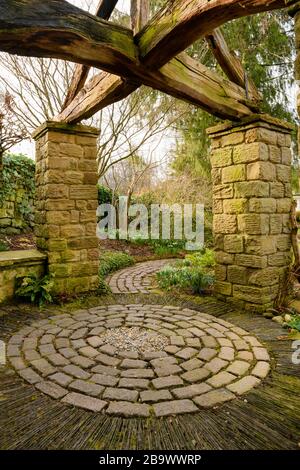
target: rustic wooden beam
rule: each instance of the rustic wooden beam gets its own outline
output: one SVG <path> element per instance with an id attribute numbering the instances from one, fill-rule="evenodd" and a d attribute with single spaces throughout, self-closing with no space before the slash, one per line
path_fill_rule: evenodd
<path id="1" fill-rule="evenodd" d="M 92 116 L 97 112 L 109 105 L 126 98 L 142 84 L 127 80 L 125 80 L 118 76 L 104 72 L 92 78 L 81 92 L 76 93 L 72 100 L 70 100 L 56 119 L 61 121 L 70 122 L 78 122 Z M 145 25 L 149 18 L 150 8 L 149 0 L 131 0 L 131 22 L 133 31 L 137 32 Z"/>
<path id="2" fill-rule="evenodd" d="M 150 0 L 131 0 L 131 22 L 132 28 L 134 35 L 138 33 L 146 24 L 149 19 L 150 9 Z"/>
<path id="3" fill-rule="evenodd" d="M 263 99 L 261 95 L 252 79 L 248 75 L 240 60 L 236 54 L 230 50 L 224 37 L 220 29 L 218 28 L 205 37 L 217 61 L 229 79 L 233 82 L 244 88 L 248 97 L 250 100 L 259 102 Z"/>
<path id="4" fill-rule="evenodd" d="M 255 104 L 249 102 L 246 98 L 245 90 L 233 83 L 224 79 L 217 74 L 183 53 L 157 71 L 150 71 L 144 70 L 143 77 L 143 83 L 177 98 L 182 99 L 199 107 L 221 118 L 237 120 L 258 110 Z M 120 77 L 100 73 L 91 80 L 81 91 L 72 103 L 55 119 L 59 121 L 74 123 L 90 117 L 96 112 L 110 104 L 126 97 L 141 84 L 122 80 Z"/>
<path id="5" fill-rule="evenodd" d="M 82 89 L 72 101 L 59 115 L 54 118 L 55 120 L 70 123 L 77 123 L 83 120 L 91 117 L 97 112 L 111 104 L 112 104 L 125 98 L 133 92 L 139 85 L 112 74 L 105 72 L 101 72 L 94 76 Z"/>
<path id="6" fill-rule="evenodd" d="M 137 49 L 134 43 L 132 31 L 121 26 L 109 23 L 74 6 L 65 1 L 57 0 L 49 0 L 42 2 L 35 0 L 0 0 L 0 50 L 13 54 L 38 57 L 49 57 L 71 61 L 100 68 L 109 72 L 121 75 L 131 75 L 131 69 L 136 69 L 138 64 Z"/>
<path id="7" fill-rule="evenodd" d="M 185 49 L 198 39 L 205 36 L 218 27 L 230 20 L 262 12 L 286 7 L 286 0 L 172 0 L 151 19 L 143 29 L 136 37 L 136 42 L 139 47 L 141 61 L 147 63 L 147 67 L 159 68 Z M 298 0 L 291 0 L 293 4 Z"/>
<path id="8" fill-rule="evenodd" d="M 90 68 L 89 66 L 81 64 L 76 64 L 75 66 L 73 78 L 72 80 L 62 108 L 65 109 L 72 101 L 78 93 L 83 87 L 87 79 Z M 109 20 L 110 17 L 118 1 L 119 0 L 100 0 L 96 12 L 96 16 L 105 20 Z"/>

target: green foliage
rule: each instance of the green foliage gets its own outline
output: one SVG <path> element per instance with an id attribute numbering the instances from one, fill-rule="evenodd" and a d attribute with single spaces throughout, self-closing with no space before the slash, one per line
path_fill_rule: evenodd
<path id="1" fill-rule="evenodd" d="M 129 266 L 133 265 L 134 261 L 133 257 L 127 254 L 122 252 L 107 251 L 100 254 L 100 259 L 99 276 L 101 280 L 110 273 Z"/>
<path id="2" fill-rule="evenodd" d="M 0 252 L 9 251 L 9 247 L 8 246 L 4 241 L 0 240 Z"/>
<path id="3" fill-rule="evenodd" d="M 113 193 L 112 195 L 112 190 L 102 185 L 99 185 L 97 186 L 98 190 L 98 201 L 99 205 L 102 204 L 110 204 L 112 203 Z"/>
<path id="4" fill-rule="evenodd" d="M 153 246 L 155 254 L 161 257 L 171 255 L 176 255 L 181 251 L 183 250 L 185 245 L 185 241 L 183 240 L 165 240 L 162 239 L 158 240 L 150 240 L 150 244 Z"/>
<path id="5" fill-rule="evenodd" d="M 215 264 L 215 260 L 214 251 L 207 249 L 205 249 L 196 253 L 186 255 L 185 259 L 174 266 L 166 266 L 157 274 L 159 286 L 165 289 L 169 289 L 175 287 L 191 290 L 195 294 L 203 294 L 210 290 L 214 282 L 214 277 L 211 269 Z"/>
<path id="6" fill-rule="evenodd" d="M 16 277 L 16 289 L 15 294 L 19 297 L 29 299 L 30 302 L 43 306 L 44 304 L 54 302 L 51 293 L 53 288 L 54 280 L 54 276 L 49 274 L 41 278 L 40 278 L 34 274 L 29 275 L 24 277 Z"/>
<path id="7" fill-rule="evenodd" d="M 272 11 L 264 13 L 245 17 L 227 23 L 221 28 L 230 49 L 236 52 L 249 76 L 253 79 L 263 98 L 261 110 L 270 114 L 274 117 L 295 123 L 296 117 L 295 109 L 291 108 L 290 90 L 294 82 L 293 68 L 294 64 L 294 31 L 292 19 L 283 11 Z M 190 112 L 184 115 L 178 124 L 180 138 L 177 143 L 177 147 L 172 165 L 176 173 L 187 172 L 194 175 L 205 176 L 210 180 L 210 164 L 208 156 L 209 140 L 205 132 L 206 128 L 217 123 L 219 120 L 198 108 L 191 107 Z M 209 50 L 205 52 L 203 41 L 198 41 L 188 51 L 196 57 L 200 56 L 203 63 L 210 67 L 216 67 L 219 74 L 224 74 Z M 294 141 L 296 146 L 296 135 Z"/>
<path id="8" fill-rule="evenodd" d="M 14 154 L 6 153 L 3 158 L 3 164 L 2 179 L 0 189 L 0 207 L 4 205 L 5 201 L 11 201 L 14 203 L 15 211 L 15 216 L 19 217 L 24 221 L 24 225 L 30 225 L 33 220 L 33 201 L 35 190 L 35 162 L 29 158 L 21 154 Z M 22 192 L 22 195 L 18 194 L 21 188 Z"/>
<path id="9" fill-rule="evenodd" d="M 202 251 L 191 254 L 186 255 L 184 262 L 184 266 L 189 266 L 203 268 L 210 268 L 214 267 L 216 263 L 215 258 L 215 253 L 213 250 L 209 249 L 205 249 Z"/>
<path id="10" fill-rule="evenodd" d="M 300 317 L 299 315 L 295 315 L 287 324 L 288 327 L 292 329 L 296 330 L 300 332 Z"/>
<path id="11" fill-rule="evenodd" d="M 168 290 L 174 287 L 178 287 L 184 289 L 191 289 L 193 294 L 202 294 L 206 292 L 213 284 L 214 279 L 212 275 L 199 268 L 193 268 L 185 266 L 181 267 L 171 266 L 165 266 L 161 271 L 157 273 L 158 282 L 160 287 Z"/>

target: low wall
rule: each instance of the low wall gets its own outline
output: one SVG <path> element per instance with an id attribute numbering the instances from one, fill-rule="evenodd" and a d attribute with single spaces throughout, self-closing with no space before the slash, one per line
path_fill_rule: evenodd
<path id="1" fill-rule="evenodd" d="M 2 303 L 13 298 L 15 289 L 15 281 L 17 276 L 25 276 L 30 274 L 34 274 L 38 276 L 43 276 L 45 272 L 47 256 L 36 250 L 27 250 L 25 251 L 12 251 L 0 253 L 0 303 Z"/>

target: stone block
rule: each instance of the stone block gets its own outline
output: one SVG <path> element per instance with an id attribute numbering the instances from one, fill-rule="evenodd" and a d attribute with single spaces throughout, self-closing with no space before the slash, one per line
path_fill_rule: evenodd
<path id="1" fill-rule="evenodd" d="M 233 264 L 234 260 L 234 255 L 232 254 L 227 253 L 223 251 L 217 251 L 215 254 L 216 262 L 220 264 L 228 265 Z"/>
<path id="2" fill-rule="evenodd" d="M 274 163 L 266 162 L 256 162 L 254 163 L 250 163 L 247 167 L 247 179 L 250 180 L 271 181 L 275 181 L 276 179 L 276 174 L 275 165 L 272 164 Z"/>
<path id="3" fill-rule="evenodd" d="M 277 236 L 258 236 L 244 235 L 245 245 L 245 252 L 248 254 L 261 255 L 261 256 L 269 254 L 275 253 L 277 249 L 276 242 Z"/>
<path id="4" fill-rule="evenodd" d="M 291 211 L 292 203 L 292 199 L 290 198 L 283 198 L 281 199 L 277 199 L 277 212 L 280 213 L 288 213 L 288 215 Z"/>
<path id="5" fill-rule="evenodd" d="M 269 157 L 271 162 L 274 163 L 281 163 L 281 150 L 278 146 L 272 145 L 270 145 L 269 148 Z"/>
<path id="6" fill-rule="evenodd" d="M 291 149 L 286 147 L 283 147 L 281 150 L 281 161 L 283 165 L 291 165 L 292 160 Z"/>
<path id="7" fill-rule="evenodd" d="M 243 214 L 238 216 L 238 227 L 239 231 L 249 235 L 254 234 L 269 234 L 269 215 L 265 214 Z"/>
<path id="8" fill-rule="evenodd" d="M 229 183 L 239 181 L 244 181 L 246 178 L 246 165 L 236 164 L 223 168 L 222 173 L 222 183 Z"/>
<path id="9" fill-rule="evenodd" d="M 214 292 L 215 292 L 219 294 L 230 296 L 232 293 L 232 285 L 230 282 L 226 282 L 216 281 L 214 285 Z"/>
<path id="10" fill-rule="evenodd" d="M 276 145 L 277 145 L 277 132 L 272 130 L 267 129 L 263 127 L 258 127 L 247 131 L 246 136 L 246 142 L 263 142 L 267 144 Z"/>
<path id="11" fill-rule="evenodd" d="M 277 295 L 276 288 L 272 290 L 272 288 L 266 287 L 257 287 L 237 285 L 233 285 L 233 297 L 242 300 L 253 303 L 254 304 L 258 304 L 267 303 L 275 299 L 276 295 Z"/>
<path id="12" fill-rule="evenodd" d="M 213 222 L 213 229 L 214 233 L 225 233 L 223 234 L 235 233 L 237 229 L 237 220 L 235 215 L 220 214 L 216 214 L 214 217 Z"/>
<path id="13" fill-rule="evenodd" d="M 230 283 L 237 284 L 246 284 L 248 276 L 247 273 L 248 272 L 246 267 L 245 267 L 233 265 L 232 266 L 228 266 L 227 271 L 227 278 Z"/>
<path id="14" fill-rule="evenodd" d="M 285 191 L 284 184 L 283 184 L 279 182 L 271 182 L 270 185 L 270 197 L 275 198 L 283 198 L 285 195 Z"/>
<path id="15" fill-rule="evenodd" d="M 265 197 L 265 198 L 269 197 L 269 183 L 268 183 L 264 181 L 247 181 L 243 182 L 240 182 L 234 183 L 234 192 L 235 198 L 258 197 Z"/>
<path id="16" fill-rule="evenodd" d="M 231 165 L 232 163 L 232 148 L 229 147 L 227 148 L 214 149 L 212 153 L 211 154 L 211 164 L 213 168 L 221 167 L 225 167 Z"/>
<path id="17" fill-rule="evenodd" d="M 268 267 L 268 268 L 263 269 L 252 272 L 249 276 L 249 284 L 264 287 L 268 287 L 266 286 L 278 284 L 281 272 L 282 271 L 277 268 Z"/>
<path id="18" fill-rule="evenodd" d="M 235 257 L 235 261 L 237 265 L 242 266 L 253 268 L 258 268 L 262 269 L 266 267 L 267 267 L 267 256 L 259 256 L 248 254 L 236 254 Z"/>
<path id="19" fill-rule="evenodd" d="M 224 240 L 224 251 L 230 253 L 242 253 L 244 249 L 243 236 L 241 235 L 225 235 Z"/>
<path id="20" fill-rule="evenodd" d="M 215 277 L 217 281 L 224 281 L 226 280 L 227 272 L 227 267 L 224 265 L 217 265 L 215 268 Z"/>
<path id="21" fill-rule="evenodd" d="M 213 191 L 213 197 L 216 199 L 228 199 L 233 197 L 234 193 L 234 189 L 233 184 L 224 184 L 220 185 L 214 186 Z"/>
<path id="22" fill-rule="evenodd" d="M 249 210 L 250 212 L 263 213 L 275 213 L 276 211 L 276 200 L 273 198 L 254 198 L 249 200 Z"/>
<path id="23" fill-rule="evenodd" d="M 242 130 L 241 132 L 230 132 L 229 134 L 222 136 L 220 144 L 223 147 L 232 145 L 233 146 L 243 143 L 245 138 L 245 134 Z"/>
<path id="24" fill-rule="evenodd" d="M 249 163 L 257 161 L 268 161 L 269 155 L 268 146 L 264 143 L 258 142 L 249 143 L 235 146 L 233 150 L 233 163 L 237 164 L 244 163 Z"/>
<path id="25" fill-rule="evenodd" d="M 248 200 L 243 198 L 241 199 L 227 199 L 223 201 L 223 212 L 226 214 L 241 214 L 247 212 L 247 208 Z"/>
<path id="26" fill-rule="evenodd" d="M 289 183 L 291 179 L 291 166 L 285 165 L 277 165 L 276 167 L 277 175 L 278 182 Z"/>

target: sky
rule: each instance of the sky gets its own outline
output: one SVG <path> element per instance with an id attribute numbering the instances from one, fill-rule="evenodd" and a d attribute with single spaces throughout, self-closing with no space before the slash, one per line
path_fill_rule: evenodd
<path id="1" fill-rule="evenodd" d="M 26 140 L 19 144 L 14 147 L 11 151 L 17 153 L 22 153 L 27 155 L 34 159 L 35 151 L 34 142 L 32 141 Z M 129 14 L 130 10 L 130 0 L 119 0 L 117 6 L 119 10 L 125 12 Z M 82 0 L 68 0 L 68 1 L 76 6 L 81 7 L 82 5 Z M 98 4 L 98 0 L 93 0 L 92 4 L 96 6 Z M 168 137 L 165 139 L 168 140 Z"/>

